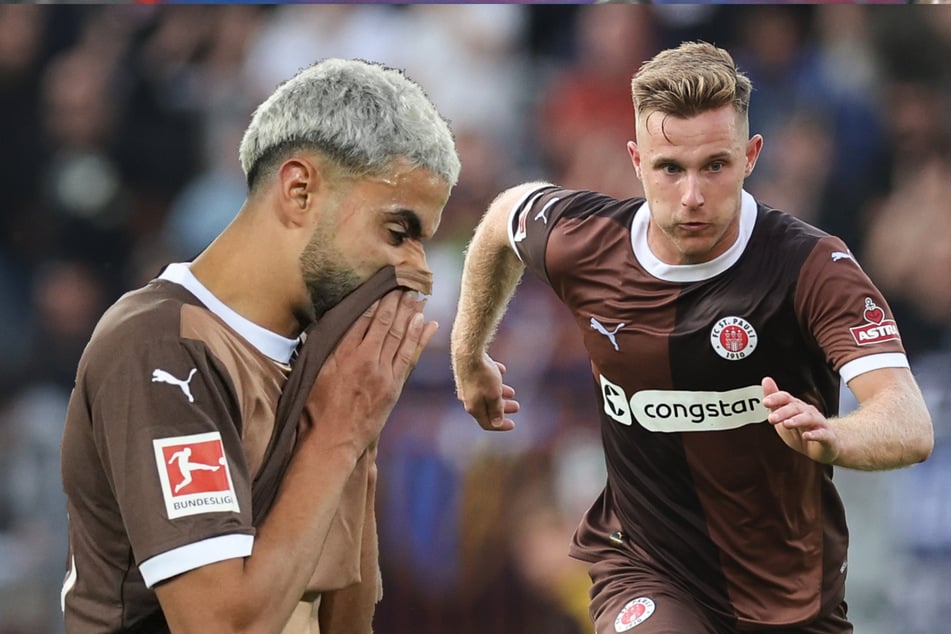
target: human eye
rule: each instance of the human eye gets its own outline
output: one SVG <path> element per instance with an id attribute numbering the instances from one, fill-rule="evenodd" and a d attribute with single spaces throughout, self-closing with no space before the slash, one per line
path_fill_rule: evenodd
<path id="1" fill-rule="evenodd" d="M 406 231 L 402 229 L 388 228 L 387 230 L 390 236 L 390 241 L 394 246 L 398 246 L 402 244 L 408 239 L 408 235 Z"/>
<path id="2" fill-rule="evenodd" d="M 719 172 L 724 169 L 726 165 L 724 161 L 713 161 L 709 166 L 710 171 L 715 172 Z"/>
<path id="3" fill-rule="evenodd" d="M 670 175 L 678 173 L 680 170 L 679 166 L 672 163 L 665 163 L 660 166 L 660 169 L 666 174 L 670 174 Z"/>

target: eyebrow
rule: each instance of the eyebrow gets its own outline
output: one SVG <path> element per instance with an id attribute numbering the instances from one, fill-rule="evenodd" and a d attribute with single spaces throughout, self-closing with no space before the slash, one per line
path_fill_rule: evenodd
<path id="1" fill-rule="evenodd" d="M 422 226 L 419 217 L 414 211 L 407 209 L 402 209 L 386 213 L 388 221 L 396 220 L 400 221 L 405 227 L 407 236 L 413 239 L 420 239 L 423 237 L 422 232 Z"/>
<path id="2" fill-rule="evenodd" d="M 732 158 L 729 152 L 724 151 L 715 153 L 703 159 L 705 164 L 716 161 L 730 161 Z M 680 161 L 667 157 L 659 157 L 652 161 L 651 166 L 655 168 L 670 164 L 676 165 L 680 165 Z"/>

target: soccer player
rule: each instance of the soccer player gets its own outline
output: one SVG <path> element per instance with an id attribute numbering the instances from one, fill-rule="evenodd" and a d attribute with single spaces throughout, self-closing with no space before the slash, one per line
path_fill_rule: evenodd
<path id="1" fill-rule="evenodd" d="M 422 243 L 434 234 L 460 166 L 449 127 L 420 88 L 399 71 L 360 61 L 327 59 L 305 69 L 281 86 L 256 109 L 239 149 L 250 192 L 233 222 L 193 262 L 172 264 L 146 286 L 123 296 L 101 319 L 81 359 L 63 439 L 62 478 L 69 501 L 69 562 L 62 596 L 66 630 L 71 634 L 117 632 L 308 632 L 368 634 L 380 588 L 373 500 L 375 442 L 417 358 L 438 327 L 425 319 L 415 291 L 396 290 L 368 298 L 363 292 L 381 271 L 394 270 L 400 285 L 429 294 L 431 278 Z M 307 395 L 306 414 L 293 422 L 297 440 L 280 456 L 274 418 L 301 334 L 314 320 L 301 356 L 316 342 L 329 350 Z M 274 460 L 289 463 L 268 511 L 260 521 L 256 493 Z M 336 341 L 320 342 L 318 334 L 339 331 Z"/>
<path id="2" fill-rule="evenodd" d="M 608 474 L 606 486 L 577 529 L 570 554 L 589 563 L 592 582 L 590 612 L 598 633 L 692 634 L 766 630 L 802 634 L 851 633 L 844 598 L 848 538 L 844 510 L 832 482 L 833 466 L 872 470 L 896 468 L 925 460 L 934 446 L 931 421 L 909 367 L 887 303 L 842 241 L 756 200 L 742 188 L 759 156 L 764 139 L 748 132 L 751 83 L 736 67 L 728 52 L 706 43 L 685 43 L 646 61 L 631 81 L 637 129 L 627 149 L 646 199 L 619 200 L 590 191 L 572 191 L 547 183 L 528 183 L 506 190 L 490 205 L 469 246 L 452 337 L 452 361 L 460 400 L 484 430 L 512 430 L 519 405 L 512 387 L 503 383 L 504 365 L 487 356 L 487 347 L 526 266 L 547 283 L 572 313 L 590 356 Z M 844 380 L 862 404 L 856 413 L 836 419 L 839 380 Z"/>

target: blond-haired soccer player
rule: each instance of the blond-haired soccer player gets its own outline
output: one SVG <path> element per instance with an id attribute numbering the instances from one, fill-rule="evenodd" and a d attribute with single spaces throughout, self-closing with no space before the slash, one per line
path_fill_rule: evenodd
<path id="1" fill-rule="evenodd" d="M 739 630 L 810 634 L 851 633 L 844 599 L 848 540 L 844 509 L 831 480 L 834 466 L 869 470 L 890 469 L 926 460 L 933 446 L 932 426 L 887 303 L 842 241 L 756 200 L 742 188 L 764 146 L 762 136 L 749 134 L 748 111 L 752 86 L 725 50 L 698 41 L 662 52 L 641 67 L 631 82 L 637 129 L 627 149 L 646 198 L 624 200 L 536 181 L 506 190 L 491 204 L 468 249 L 457 316 L 452 330 L 452 360 L 460 400 L 485 430 L 512 430 L 519 403 L 486 349 L 525 267 L 545 281 L 573 314 L 590 356 L 608 474 L 606 486 L 578 527 L 571 554 L 590 563 L 592 617 L 598 634 L 727 634 Z M 855 413 L 837 419 L 839 382 L 844 380 L 862 404 Z"/>

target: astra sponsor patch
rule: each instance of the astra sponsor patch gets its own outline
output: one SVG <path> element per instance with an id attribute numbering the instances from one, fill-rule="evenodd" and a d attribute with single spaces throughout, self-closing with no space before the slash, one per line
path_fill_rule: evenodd
<path id="1" fill-rule="evenodd" d="M 891 319 L 887 319 L 884 310 L 875 304 L 872 299 L 867 297 L 865 301 L 865 308 L 863 316 L 867 322 L 859 326 L 851 327 L 850 331 L 855 342 L 859 345 L 865 345 L 900 339 L 896 322 Z"/>
<path id="2" fill-rule="evenodd" d="M 710 335 L 711 344 L 718 355 L 727 360 L 740 360 L 750 356 L 757 346 L 758 336 L 752 325 L 743 318 L 736 316 L 729 316 L 721 319 L 712 327 Z"/>
<path id="3" fill-rule="evenodd" d="M 221 437 L 219 431 L 152 440 L 164 499 L 169 519 L 209 512 L 239 512 L 239 507 Z"/>
<path id="4" fill-rule="evenodd" d="M 616 617 L 614 625 L 615 631 L 619 633 L 627 631 L 633 628 L 648 619 L 653 613 L 655 609 L 655 604 L 650 598 L 644 597 L 640 597 L 627 603 L 621 610 Z"/>

